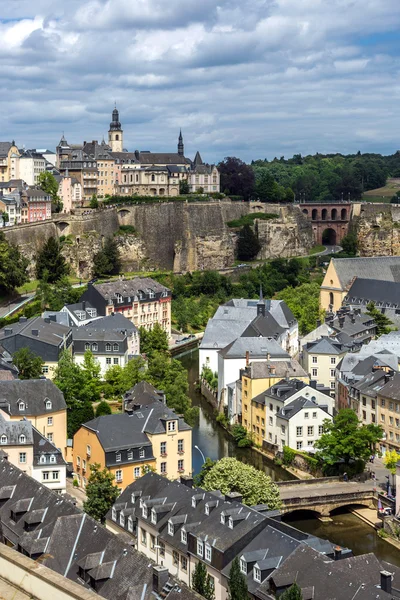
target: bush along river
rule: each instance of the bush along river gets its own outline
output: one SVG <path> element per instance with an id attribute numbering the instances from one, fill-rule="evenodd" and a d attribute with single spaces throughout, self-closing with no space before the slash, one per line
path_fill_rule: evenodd
<path id="1" fill-rule="evenodd" d="M 199 379 L 198 350 L 193 350 L 176 357 L 183 365 L 188 372 L 189 384 L 189 392 L 193 405 L 199 407 L 199 418 L 193 429 L 192 439 L 193 447 L 192 455 L 194 473 L 198 473 L 203 463 L 202 453 L 207 457 L 216 460 L 228 456 L 234 457 L 263 471 L 275 481 L 294 479 L 290 473 L 274 464 L 271 460 L 250 448 L 238 448 L 229 434 L 216 421 L 213 408 L 202 395 L 196 385 Z M 354 515 L 345 511 L 332 515 L 332 522 L 322 522 L 314 517 L 309 518 L 310 513 L 299 511 L 285 517 L 286 521 L 300 530 L 352 549 L 355 555 L 373 552 L 381 560 L 385 560 L 400 567 L 400 553 L 398 549 L 379 537 L 374 529 Z"/>

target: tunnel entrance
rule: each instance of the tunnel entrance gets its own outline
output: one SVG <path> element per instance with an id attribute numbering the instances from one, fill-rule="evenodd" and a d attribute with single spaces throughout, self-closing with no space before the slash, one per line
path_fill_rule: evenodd
<path id="1" fill-rule="evenodd" d="M 335 230 L 331 228 L 328 228 L 323 231 L 322 236 L 322 244 L 328 245 L 332 245 L 332 246 L 336 245 L 337 235 Z"/>

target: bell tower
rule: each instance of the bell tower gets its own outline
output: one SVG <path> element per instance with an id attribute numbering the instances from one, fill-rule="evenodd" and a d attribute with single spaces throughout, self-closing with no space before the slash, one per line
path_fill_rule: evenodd
<path id="1" fill-rule="evenodd" d="M 178 140 L 178 144 L 177 149 L 178 147 L 178 153 L 180 156 L 184 156 L 184 147 L 183 138 L 181 130 L 180 131 L 180 132 Z"/>
<path id="2" fill-rule="evenodd" d="M 108 139 L 109 145 L 113 152 L 123 152 L 123 132 L 119 118 L 119 113 L 115 105 L 112 115 L 112 120 L 110 124 L 110 128 L 108 134 Z"/>

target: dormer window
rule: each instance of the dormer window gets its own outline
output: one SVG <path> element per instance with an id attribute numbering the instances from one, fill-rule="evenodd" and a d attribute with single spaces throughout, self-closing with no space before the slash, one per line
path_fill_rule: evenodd
<path id="1" fill-rule="evenodd" d="M 56 463 L 56 459 L 55 455 L 51 455 L 50 458 L 50 463 Z"/>
<path id="2" fill-rule="evenodd" d="M 139 452 L 139 458 L 145 458 L 145 451 L 144 449 L 140 449 Z"/>
<path id="3" fill-rule="evenodd" d="M 203 542 L 202 542 L 199 540 L 197 540 L 197 554 L 202 557 L 203 557 L 203 546 L 204 548 Z"/>
<path id="4" fill-rule="evenodd" d="M 122 512 L 120 515 L 120 524 L 123 528 L 125 525 L 125 519 L 123 515 L 122 516 Z"/>
<path id="5" fill-rule="evenodd" d="M 45 402 L 45 409 L 48 410 L 52 409 L 52 403 L 48 398 Z"/>
<path id="6" fill-rule="evenodd" d="M 228 523 L 228 527 L 232 529 L 233 529 L 233 521 L 232 517 L 229 517 Z"/>
<path id="7" fill-rule="evenodd" d="M 256 582 L 261 583 L 261 570 L 256 566 L 255 565 L 253 572 L 253 577 Z"/>
<path id="8" fill-rule="evenodd" d="M 222 513 L 220 517 L 220 522 L 223 524 L 225 524 L 225 517 Z"/>
<path id="9" fill-rule="evenodd" d="M 112 507 L 112 520 L 115 521 L 117 520 L 117 512 L 115 507 Z"/>
<path id="10" fill-rule="evenodd" d="M 205 506 L 205 514 L 208 515 L 210 514 L 209 507 L 209 506 L 207 503 Z"/>
<path id="11" fill-rule="evenodd" d="M 187 532 L 185 530 L 181 530 L 181 542 L 185 544 L 187 544 Z"/>
<path id="12" fill-rule="evenodd" d="M 92 308 L 88 308 L 87 310 L 87 314 L 88 313 L 90 317 L 96 317 L 97 315 L 97 310 Z"/>
<path id="13" fill-rule="evenodd" d="M 133 460 L 133 452 L 132 450 L 128 450 L 127 455 L 128 460 Z"/>
<path id="14" fill-rule="evenodd" d="M 205 560 L 210 561 L 211 561 L 212 551 L 211 546 L 209 544 L 205 544 Z"/>
<path id="15" fill-rule="evenodd" d="M 155 294 L 153 290 L 149 290 L 149 298 L 155 298 Z"/>
<path id="16" fill-rule="evenodd" d="M 6 444 L 7 442 L 7 437 L 4 433 L 2 436 L 1 434 L 0 443 L 2 444 Z"/>
<path id="17" fill-rule="evenodd" d="M 118 452 L 116 454 L 116 462 L 121 462 L 121 454 L 122 453 Z"/>
<path id="18" fill-rule="evenodd" d="M 240 560 L 240 569 L 243 574 L 247 575 L 247 563 L 242 557 Z"/>
<path id="19" fill-rule="evenodd" d="M 171 432 L 176 431 L 176 421 L 169 421 L 168 424 L 168 431 Z"/>
<path id="20" fill-rule="evenodd" d="M 19 442 L 22 443 L 26 443 L 26 436 L 23 434 L 22 433 L 19 437 Z"/>
<path id="21" fill-rule="evenodd" d="M 44 463 L 46 462 L 46 457 L 45 455 L 41 455 L 39 461 L 39 462 L 43 464 Z"/>
<path id="22" fill-rule="evenodd" d="M 174 525 L 170 522 L 168 522 L 168 534 L 171 536 L 175 535 L 174 534 Z"/>
<path id="23" fill-rule="evenodd" d="M 121 303 L 123 302 L 123 298 L 121 294 L 117 293 L 116 294 L 116 299 L 117 303 Z"/>
<path id="24" fill-rule="evenodd" d="M 113 351 L 118 352 L 119 350 L 119 344 L 115 343 L 113 346 Z"/>
<path id="25" fill-rule="evenodd" d="M 144 505 L 143 504 L 142 511 L 142 517 L 144 518 L 148 518 L 148 508 Z"/>
<path id="26" fill-rule="evenodd" d="M 93 352 L 97 352 L 98 350 L 98 345 L 97 343 L 93 343 L 91 347 L 91 349 Z"/>
<path id="27" fill-rule="evenodd" d="M 127 528 L 128 526 L 128 531 L 132 533 L 133 531 L 133 520 L 131 516 L 129 516 L 128 519 Z"/>
<path id="28" fill-rule="evenodd" d="M 112 349 L 112 345 L 110 343 L 106 343 L 106 344 L 105 348 L 107 352 L 110 352 Z"/>
<path id="29" fill-rule="evenodd" d="M 157 515 L 155 509 L 153 508 L 151 512 L 151 522 L 154 524 L 158 523 L 157 522 Z"/>
<path id="30" fill-rule="evenodd" d="M 85 343 L 85 351 L 89 351 L 90 349 L 90 345 L 89 343 Z"/>
<path id="31" fill-rule="evenodd" d="M 25 409 L 25 403 L 21 401 L 21 402 L 18 403 L 18 407 L 19 411 L 24 411 Z"/>

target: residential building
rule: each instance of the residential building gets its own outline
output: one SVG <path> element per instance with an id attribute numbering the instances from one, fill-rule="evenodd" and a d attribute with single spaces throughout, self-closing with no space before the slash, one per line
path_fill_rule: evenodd
<path id="1" fill-rule="evenodd" d="M 0 381 L 0 410 L 7 414 L 11 421 L 19 421 L 26 418 L 41 434 L 62 451 L 64 458 L 66 454 L 67 430 L 67 406 L 62 392 L 49 379 L 41 379 Z"/>
<path id="2" fill-rule="evenodd" d="M 80 487 L 85 487 L 90 474 L 90 464 L 99 463 L 102 467 L 106 467 L 114 474 L 116 485 L 122 489 L 143 475 L 146 468 L 151 468 L 170 479 L 174 479 L 182 475 L 190 475 L 192 471 L 192 431 L 185 421 L 159 401 L 132 412 L 98 417 L 82 425 L 74 437 L 74 471 Z"/>
<path id="3" fill-rule="evenodd" d="M 65 316 L 67 323 L 71 326 L 75 326 L 79 327 L 83 325 L 86 325 L 101 318 L 101 314 L 98 314 L 97 309 L 90 304 L 90 302 L 84 300 L 77 303 L 64 306 L 59 312 L 62 313 L 62 316 L 56 315 L 57 322 Z"/>
<path id="4" fill-rule="evenodd" d="M 358 278 L 382 282 L 400 282 L 400 256 L 387 256 L 384 257 L 333 258 L 330 262 L 323 281 L 321 285 L 320 298 L 320 303 L 322 308 L 327 311 L 336 311 L 340 309 L 355 279 Z"/>
<path id="5" fill-rule="evenodd" d="M 81 296 L 81 301 L 86 301 L 97 310 L 97 314 L 101 316 L 108 316 L 114 313 L 120 313 L 131 321 L 137 328 L 142 327 L 151 330 L 156 322 L 164 329 L 170 338 L 171 332 L 171 290 L 150 278 L 141 278 L 137 277 L 131 280 L 122 279 L 110 282 L 97 284 L 89 283 L 87 291 Z"/>
<path id="6" fill-rule="evenodd" d="M 128 340 L 126 332 L 122 332 L 109 329 L 104 329 L 94 326 L 92 327 L 83 326 L 79 327 L 73 327 L 72 332 L 74 362 L 81 366 L 84 362 L 85 352 L 91 351 L 96 361 L 101 366 L 100 376 L 104 377 L 107 370 L 112 366 L 116 366 L 125 367 L 128 362 Z"/>
<path id="7" fill-rule="evenodd" d="M 310 377 L 319 383 L 331 389 L 332 396 L 335 394 L 335 374 L 336 366 L 346 354 L 349 349 L 334 338 L 324 337 L 314 342 L 310 342 L 303 346 L 302 357 L 302 364 L 306 372 L 310 374 Z"/>
<path id="8" fill-rule="evenodd" d="M 264 300 L 261 293 L 259 300 L 243 299 L 233 299 L 218 308 L 213 318 L 209 320 L 199 348 L 199 369 L 200 373 L 205 366 L 210 368 L 214 372 L 218 370 L 218 353 L 247 331 L 249 337 L 271 337 L 279 343 L 292 357 L 298 353 L 298 324 L 293 314 L 283 300 Z"/>
<path id="9" fill-rule="evenodd" d="M 42 190 L 34 188 L 29 188 L 21 192 L 21 199 L 28 207 L 28 222 L 36 222 L 46 220 L 51 218 L 51 202 L 52 204 L 51 196 Z"/>
<path id="10" fill-rule="evenodd" d="M 24 199 L 21 198 L 21 193 L 16 190 L 8 194 L 0 196 L 0 213 L 6 213 L 8 217 L 8 224 L 11 226 L 26 222 L 28 222 L 28 206 Z M 0 226 L 3 227 L 4 223 L 3 219 L 0 219 Z"/>
<path id="11" fill-rule="evenodd" d="M 98 169 L 96 160 L 91 158 L 83 152 L 82 147 L 78 148 L 69 148 L 68 152 L 65 157 L 62 153 L 60 156 L 59 152 L 63 152 L 66 147 L 61 145 L 67 142 L 63 137 L 57 149 L 60 175 L 64 177 L 68 176 L 77 180 L 82 188 L 82 194 L 83 202 L 88 203 L 93 195 L 97 195 L 98 191 Z"/>
<path id="12" fill-rule="evenodd" d="M 46 172 L 46 160 L 43 155 L 34 150 L 24 150 L 19 157 L 19 177 L 26 182 L 29 186 L 38 186 L 40 174 Z"/>
<path id="13" fill-rule="evenodd" d="M 10 142 L 0 142 L 0 182 L 7 182 L 13 179 L 19 178 L 19 159 L 20 153 L 14 141 Z"/>
<path id="14" fill-rule="evenodd" d="M 4 182 L 0 181 L 0 194 L 9 194 L 15 191 L 19 191 L 20 192 L 27 187 L 27 184 L 21 179 L 12 179 L 12 180 Z"/>
<path id="15" fill-rule="evenodd" d="M 197 152 L 191 167 L 189 179 L 189 187 L 191 192 L 197 192 L 203 189 L 203 193 L 216 193 L 220 191 L 220 177 L 219 172 L 216 166 L 203 163 L 202 159 L 199 152 Z"/>
<path id="16" fill-rule="evenodd" d="M 384 431 L 384 439 L 382 440 L 380 450 L 383 455 L 388 451 L 394 450 L 400 453 L 400 373 L 396 372 L 390 372 L 385 375 L 385 381 L 381 379 L 377 393 L 377 421 L 382 427 Z"/>
<path id="17" fill-rule="evenodd" d="M 21 316 L 18 322 L 5 327 L 0 330 L 0 345 L 12 355 L 18 350 L 26 347 L 36 354 L 41 357 L 44 362 L 42 370 L 44 375 L 51 379 L 57 366 L 61 352 L 71 348 L 72 342 L 72 333 L 71 328 L 54 322 L 50 319 L 43 319 L 40 317 L 33 317 L 29 319 Z"/>
<path id="18" fill-rule="evenodd" d="M 131 320 L 126 317 L 121 313 L 112 313 L 105 317 L 100 317 L 91 321 L 86 324 L 86 330 L 94 328 L 103 330 L 107 332 L 116 332 L 126 337 L 128 353 L 129 356 L 138 356 L 140 353 L 140 336 L 138 328 L 133 324 Z"/>
<path id="19" fill-rule="evenodd" d="M 32 597 L 43 599 L 56 598 L 60 600 L 93 600 L 100 597 L 110 600 L 153 600 L 158 597 L 167 600 L 200 600 L 200 597 L 170 575 L 165 567 L 157 565 L 135 549 L 124 539 L 115 535 L 78 508 L 68 499 L 54 493 L 12 465 L 3 457 L 0 463 L 0 524 L 4 543 L 0 544 L 0 559 L 2 567 L 1 591 L 5 590 L 3 580 L 12 582 L 10 598 L 25 600 L 25 590 Z"/>
<path id="20" fill-rule="evenodd" d="M 365 311 L 367 306 L 370 302 L 374 302 L 376 307 L 392 321 L 396 326 L 400 326 L 400 281 L 383 281 L 356 277 L 352 283 L 343 301 L 343 305 L 348 307 L 352 310 L 360 310 Z"/>
<path id="21" fill-rule="evenodd" d="M 15 366 L 12 361 L 12 358 L 10 354 L 0 347 L 0 381 L 11 381 L 15 379 L 18 379 L 19 373 L 18 369 Z"/>
<path id="22" fill-rule="evenodd" d="M 8 461 L 47 487 L 61 494 L 66 492 L 66 469 L 67 465 L 60 450 L 32 426 L 31 422 L 25 419 L 19 421 L 11 420 L 8 414 L 0 409 L 0 448 L 7 456 Z"/>
<path id="23" fill-rule="evenodd" d="M 351 310 L 347 307 L 343 307 L 337 311 L 335 315 L 331 313 L 326 316 L 326 322 L 333 331 L 332 337 L 333 337 L 353 351 L 359 350 L 363 344 L 368 344 L 376 335 L 377 331 L 375 321 L 369 315 L 362 313 L 360 309 Z"/>
<path id="24" fill-rule="evenodd" d="M 59 185 L 58 189 L 58 193 L 63 205 L 62 212 L 68 214 L 73 213 L 78 208 L 82 207 L 83 203 L 83 190 L 81 182 L 76 178 L 69 175 L 66 171 L 63 176 L 56 176 Z"/>
<path id="25" fill-rule="evenodd" d="M 148 406 L 158 401 L 166 405 L 166 399 L 164 391 L 157 390 L 152 385 L 145 381 L 141 381 L 125 393 L 123 398 L 124 406 L 124 411 L 130 413 Z"/>
<path id="26" fill-rule="evenodd" d="M 114 195 L 115 191 L 115 187 L 118 180 L 118 169 L 116 169 L 116 164 L 115 159 L 112 155 L 112 150 L 110 146 L 105 144 L 104 139 L 100 144 L 94 140 L 90 143 L 84 142 L 83 147 L 83 151 L 91 160 L 95 159 L 97 162 L 98 177 L 97 186 L 97 195 L 101 198 Z"/>

